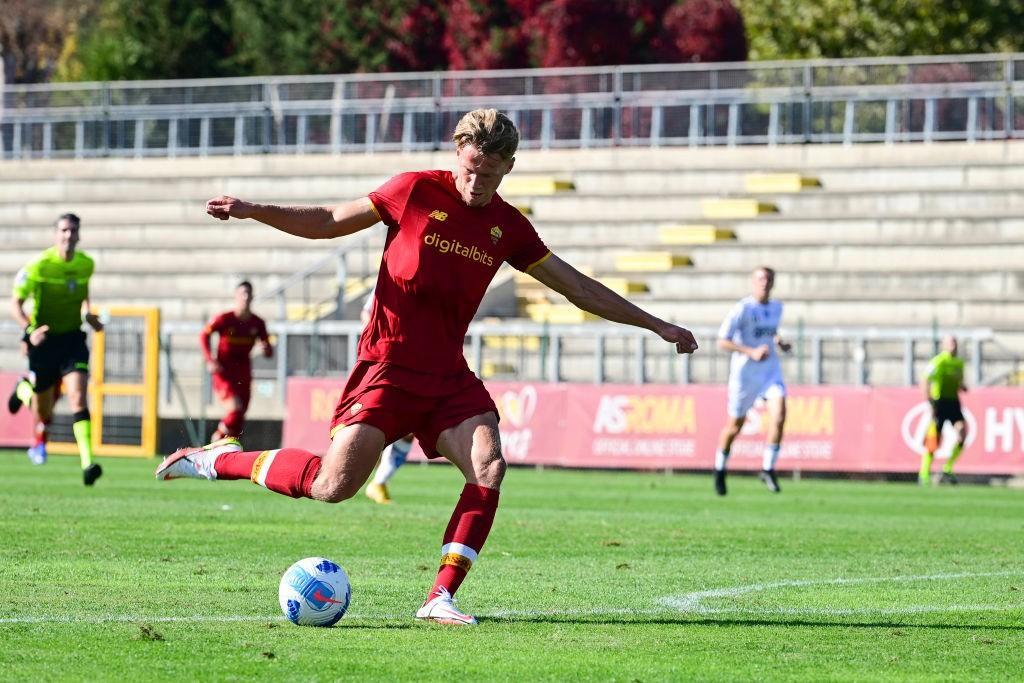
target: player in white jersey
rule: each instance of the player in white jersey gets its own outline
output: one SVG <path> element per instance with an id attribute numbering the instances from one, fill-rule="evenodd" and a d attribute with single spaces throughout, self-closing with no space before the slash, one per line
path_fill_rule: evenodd
<path id="1" fill-rule="evenodd" d="M 365 495 L 372 500 L 380 504 L 387 504 L 392 502 L 387 484 L 401 466 L 405 463 L 413 443 L 413 438 L 411 434 L 397 440 L 384 448 L 381 458 L 370 484 L 365 488 Z M 369 319 L 375 292 L 371 291 L 366 300 L 361 312 L 361 320 L 365 328 Z"/>
<path id="2" fill-rule="evenodd" d="M 773 493 L 781 492 L 774 470 L 779 453 L 786 413 L 786 390 L 776 349 L 788 352 L 791 346 L 779 337 L 778 330 L 782 315 L 782 303 L 769 297 L 776 277 L 773 269 L 761 266 L 752 273 L 752 295 L 739 301 L 724 321 L 719 331 L 718 347 L 732 352 L 728 390 L 728 412 L 730 419 L 720 434 L 715 460 L 715 489 L 718 495 L 726 495 L 726 465 L 732 444 L 742 428 L 748 412 L 758 398 L 764 398 L 767 402 L 770 418 L 768 437 L 763 456 L 763 467 L 759 477 Z"/>

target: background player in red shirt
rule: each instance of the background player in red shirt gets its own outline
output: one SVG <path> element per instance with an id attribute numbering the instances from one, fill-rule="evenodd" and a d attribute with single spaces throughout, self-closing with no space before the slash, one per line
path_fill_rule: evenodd
<path id="1" fill-rule="evenodd" d="M 445 457 L 459 468 L 467 481 L 443 537 L 440 570 L 416 617 L 446 624 L 476 624 L 475 618 L 456 609 L 452 598 L 482 547 L 493 523 L 506 466 L 500 447 L 497 410 L 482 382 L 469 369 L 462 352 L 464 335 L 495 272 L 504 260 L 567 297 L 570 302 L 603 318 L 648 329 L 687 354 L 698 349 L 691 332 L 647 313 L 550 253 L 522 213 L 495 194 L 504 176 L 512 170 L 519 137 L 512 120 L 491 108 L 468 112 L 455 128 L 456 170 L 407 173 L 396 176 L 365 198 L 330 207 L 286 207 L 257 204 L 222 195 L 207 202 L 207 212 L 218 219 L 252 218 L 288 233 L 310 239 L 327 239 L 351 234 L 383 221 L 388 230 L 369 323 L 360 341 L 358 358 L 337 406 L 331 432 L 332 442 L 323 458 L 298 448 L 246 453 L 235 440 L 224 440 L 199 449 L 180 449 L 157 468 L 156 478 L 246 479 L 284 495 L 336 502 L 353 497 L 369 476 L 384 446 L 405 434 L 414 433 L 428 457 Z"/>
<path id="2" fill-rule="evenodd" d="M 213 317 L 200 334 L 200 346 L 212 378 L 214 391 L 226 411 L 212 437 L 213 441 L 241 435 L 244 425 L 245 416 L 251 397 L 251 351 L 257 340 L 261 343 L 263 355 L 269 358 L 273 352 L 268 336 L 264 320 L 251 311 L 253 292 L 251 283 L 243 280 L 235 289 L 235 308 Z M 213 333 L 218 333 L 217 356 L 212 357 L 210 341 Z"/>

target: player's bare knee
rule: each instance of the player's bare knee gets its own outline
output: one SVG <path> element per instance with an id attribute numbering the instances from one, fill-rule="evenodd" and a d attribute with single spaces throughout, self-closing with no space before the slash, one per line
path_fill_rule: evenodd
<path id="1" fill-rule="evenodd" d="M 340 503 L 353 497 L 358 489 L 337 485 L 333 483 L 326 483 L 320 486 L 314 484 L 311 490 L 312 497 L 317 500 L 328 503 Z"/>
<path id="2" fill-rule="evenodd" d="M 320 501 L 330 503 L 339 503 L 354 497 L 359 490 L 360 484 L 353 481 L 351 477 L 322 472 L 315 481 L 310 492 L 313 498 Z"/>

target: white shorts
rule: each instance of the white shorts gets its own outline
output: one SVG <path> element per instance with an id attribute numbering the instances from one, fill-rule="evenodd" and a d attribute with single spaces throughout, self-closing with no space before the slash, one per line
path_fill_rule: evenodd
<path id="1" fill-rule="evenodd" d="M 742 382 L 730 382 L 728 394 L 728 413 L 730 417 L 737 418 L 745 416 L 758 398 L 770 399 L 784 397 L 786 396 L 786 387 L 780 373 L 773 372 L 764 377 L 749 378 Z"/>

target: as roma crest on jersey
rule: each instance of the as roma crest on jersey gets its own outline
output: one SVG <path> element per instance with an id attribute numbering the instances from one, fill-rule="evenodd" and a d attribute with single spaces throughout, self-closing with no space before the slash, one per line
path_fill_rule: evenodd
<path id="1" fill-rule="evenodd" d="M 493 226 L 490 230 L 490 234 L 492 243 L 496 245 L 500 239 L 502 235 L 502 231 L 499 226 Z"/>

